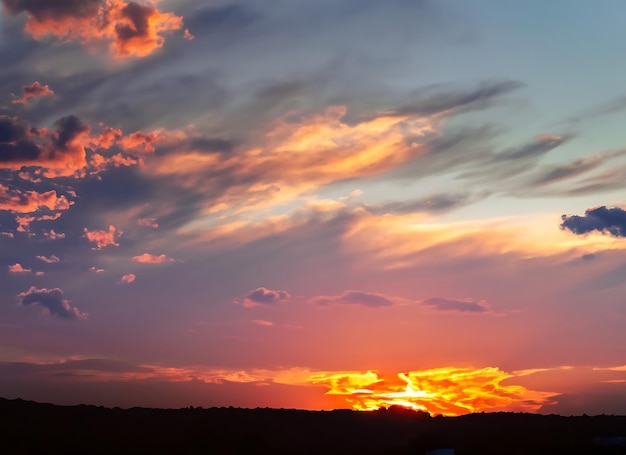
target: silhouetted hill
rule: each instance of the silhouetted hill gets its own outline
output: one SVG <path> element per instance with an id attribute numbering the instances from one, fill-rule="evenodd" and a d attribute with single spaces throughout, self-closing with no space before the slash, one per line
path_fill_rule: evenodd
<path id="1" fill-rule="evenodd" d="M 286 409 L 188 408 L 178 410 L 135 408 L 123 410 L 84 405 L 76 406 L 61 406 L 0 398 L 0 454 L 72 453 L 89 454 L 111 453 L 226 454 L 422 454 L 436 448 L 455 448 L 455 454 L 624 454 L 626 450 L 619 437 L 626 436 L 626 416 L 569 417 L 506 413 L 476 414 L 459 417 L 435 417 L 399 408 L 369 412 L 343 410 L 329 411 L 307 411 Z"/>

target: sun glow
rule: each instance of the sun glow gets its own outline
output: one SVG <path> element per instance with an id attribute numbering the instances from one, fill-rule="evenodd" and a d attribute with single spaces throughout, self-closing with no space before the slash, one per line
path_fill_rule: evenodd
<path id="1" fill-rule="evenodd" d="M 512 411 L 535 412 L 555 394 L 548 392 L 531 391 L 522 386 L 501 384 L 504 380 L 515 377 L 496 368 L 490 367 L 479 369 L 449 367 L 404 373 L 400 373 L 392 380 L 382 379 L 375 373 L 369 372 L 365 375 L 360 374 L 354 375 L 347 374 L 316 378 L 313 383 L 323 383 L 329 387 L 327 395 L 344 395 L 354 410 L 374 410 L 391 406 L 399 406 L 431 413 L 452 416 L 484 411 Z"/>

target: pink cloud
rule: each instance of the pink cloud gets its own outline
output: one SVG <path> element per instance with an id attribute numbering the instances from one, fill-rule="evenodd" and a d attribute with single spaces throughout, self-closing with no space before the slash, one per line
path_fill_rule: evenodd
<path id="1" fill-rule="evenodd" d="M 122 276 L 120 283 L 125 284 L 129 284 L 135 281 L 136 279 L 136 275 L 132 274 L 127 274 Z"/>
<path id="2" fill-rule="evenodd" d="M 21 98 L 13 100 L 13 104 L 21 104 L 25 105 L 32 98 L 37 98 L 49 96 L 53 96 L 55 94 L 53 90 L 51 90 L 49 86 L 40 84 L 37 80 L 31 84 L 23 86 L 22 89 L 23 94 Z"/>
<path id="3" fill-rule="evenodd" d="M 66 237 L 65 233 L 58 233 L 53 229 L 50 230 L 50 231 L 43 234 L 47 239 L 52 240 L 56 240 L 63 239 Z"/>
<path id="4" fill-rule="evenodd" d="M 158 255 L 158 256 L 147 253 L 133 257 L 132 260 L 136 262 L 147 264 L 158 264 L 169 263 L 174 262 L 174 259 L 164 254 Z"/>
<path id="5" fill-rule="evenodd" d="M 88 240 L 88 241 L 96 244 L 96 249 L 101 249 L 108 246 L 120 246 L 116 241 L 121 236 L 123 232 L 116 229 L 114 225 L 110 225 L 108 231 L 96 230 L 98 231 L 89 231 L 86 227 L 84 230 L 84 235 Z"/>
<path id="6" fill-rule="evenodd" d="M 154 229 L 158 229 L 159 225 L 156 221 L 156 218 L 139 218 L 136 223 L 140 226 L 146 227 L 150 227 Z"/>
<path id="7" fill-rule="evenodd" d="M 54 255 L 49 256 L 51 257 L 45 257 L 47 256 L 39 255 L 41 256 L 36 256 L 37 258 L 38 259 L 44 262 L 49 264 L 56 263 L 60 262 L 60 258 Z"/>

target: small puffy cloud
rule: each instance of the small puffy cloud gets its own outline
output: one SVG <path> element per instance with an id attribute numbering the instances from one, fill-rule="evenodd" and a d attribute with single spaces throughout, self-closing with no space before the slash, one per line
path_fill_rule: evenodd
<path id="1" fill-rule="evenodd" d="M 360 305 L 373 308 L 386 307 L 394 305 L 394 302 L 389 298 L 381 294 L 354 290 L 343 291 L 342 295 L 330 296 L 320 296 L 312 298 L 309 303 L 320 305 L 342 304 L 353 305 Z"/>
<path id="2" fill-rule="evenodd" d="M 136 275 L 132 274 L 129 274 L 123 275 L 120 281 L 121 284 L 129 284 L 135 281 L 136 279 Z"/>
<path id="3" fill-rule="evenodd" d="M 164 34 L 181 29 L 183 25 L 182 17 L 169 12 L 163 13 L 158 10 L 155 0 L 134 1 L 112 0 L 35 1 L 30 0 L 2 0 L 5 12 L 12 16 L 26 11 L 27 19 L 25 30 L 38 40 L 51 35 L 64 42 L 75 41 L 91 46 L 95 43 L 108 43 L 110 53 L 114 58 L 141 57 L 147 56 L 163 46 L 165 41 Z"/>
<path id="4" fill-rule="evenodd" d="M 247 308 L 262 305 L 271 305 L 285 300 L 291 297 L 288 292 L 280 290 L 271 290 L 264 287 L 260 287 L 251 291 L 243 297 L 235 300 L 235 303 L 240 304 Z"/>
<path id="5" fill-rule="evenodd" d="M 84 230 L 84 235 L 88 241 L 96 244 L 96 249 L 101 249 L 108 246 L 119 246 L 116 240 L 122 235 L 122 231 L 118 230 L 112 225 L 110 225 L 108 231 L 96 230 L 98 231 L 89 231 L 86 227 Z"/>
<path id="6" fill-rule="evenodd" d="M 36 255 L 37 259 L 41 260 L 41 261 L 49 264 L 56 263 L 60 262 L 60 258 L 55 255 L 51 255 L 50 257 L 45 257 L 47 256 L 39 255 L 41 256 L 37 256 Z"/>
<path id="7" fill-rule="evenodd" d="M 13 104 L 21 104 L 26 105 L 31 98 L 37 98 L 49 96 L 54 96 L 54 91 L 47 85 L 43 85 L 37 81 L 31 83 L 33 84 L 22 86 L 22 92 L 23 94 L 21 98 L 13 100 Z"/>
<path id="8" fill-rule="evenodd" d="M 174 262 L 174 259 L 164 254 L 158 255 L 153 255 L 148 253 L 144 253 L 144 254 L 132 257 L 132 260 L 136 262 L 147 264 L 158 264 L 169 263 Z"/>
<path id="9" fill-rule="evenodd" d="M 33 269 L 24 268 L 20 263 L 16 263 L 16 264 L 7 266 L 10 273 L 14 273 L 18 274 L 25 273 L 31 273 Z"/>
<path id="10" fill-rule="evenodd" d="M 72 306 L 70 301 L 64 298 L 64 294 L 62 290 L 58 288 L 53 289 L 37 288 L 32 286 L 29 290 L 18 294 L 17 297 L 23 306 L 33 306 L 41 308 L 50 315 L 64 319 L 70 319 L 79 320 L 86 319 L 88 315 L 79 311 L 77 308 Z"/>
<path id="11" fill-rule="evenodd" d="M 98 268 L 94 266 L 92 266 L 89 270 L 92 272 L 96 273 L 100 273 L 104 272 L 104 269 Z"/>
<path id="12" fill-rule="evenodd" d="M 562 215 L 561 229 L 566 229 L 577 235 L 581 235 L 596 231 L 609 234 L 616 237 L 626 237 L 626 211 L 618 207 L 608 208 L 604 206 L 592 208 L 586 210 L 584 216 L 572 215 Z"/>
<path id="13" fill-rule="evenodd" d="M 44 232 L 44 237 L 50 240 L 56 240 L 63 239 L 67 236 L 66 235 L 65 233 L 58 233 L 53 229 L 52 229 L 48 232 Z"/>
<path id="14" fill-rule="evenodd" d="M 477 313 L 488 312 L 489 310 L 488 305 L 486 300 L 464 299 L 429 298 L 421 303 L 423 304 L 435 308 L 442 311 L 467 312 Z"/>

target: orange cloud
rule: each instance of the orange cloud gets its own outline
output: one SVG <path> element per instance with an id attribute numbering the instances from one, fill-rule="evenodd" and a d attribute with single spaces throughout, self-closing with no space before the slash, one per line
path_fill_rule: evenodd
<path id="1" fill-rule="evenodd" d="M 423 143 L 438 130 L 439 117 L 401 116 L 380 116 L 354 124 L 347 123 L 343 119 L 347 112 L 346 106 L 328 108 L 324 113 L 295 121 L 289 116 L 277 120 L 270 127 L 268 132 L 258 140 L 260 145 L 241 149 L 227 157 L 187 149 L 166 156 L 150 165 L 151 170 L 158 175 L 177 177 L 182 185 L 192 188 L 212 188 L 219 185 L 225 174 L 233 183 L 226 188 L 221 188 L 223 196 L 206 209 L 208 213 L 223 211 L 235 206 L 241 211 L 262 208 L 289 201 L 307 192 L 336 181 L 377 175 L 393 169 L 425 153 L 426 149 Z"/>
<path id="2" fill-rule="evenodd" d="M 119 143 L 125 149 L 139 151 L 146 153 L 153 153 L 155 150 L 154 145 L 166 139 L 166 135 L 160 130 L 156 130 L 151 132 L 143 132 L 139 131 L 132 133 L 127 136 L 120 138 Z"/>
<path id="3" fill-rule="evenodd" d="M 306 387 L 326 387 L 325 395 L 344 399 L 354 410 L 372 410 L 392 406 L 399 406 L 441 415 L 455 416 L 476 412 L 508 411 L 513 412 L 536 412 L 543 406 L 552 403 L 556 393 L 531 390 L 520 385 L 502 383 L 516 378 L 515 374 L 508 374 L 495 367 L 488 367 L 479 369 L 450 367 L 400 373 L 391 379 L 384 377 L 373 371 L 318 371 L 306 368 L 295 367 L 282 369 L 249 369 L 209 368 L 196 366 L 184 367 L 166 367 L 158 365 L 142 365 L 129 371 L 90 371 L 88 375 L 78 364 L 73 374 L 86 380 L 135 380 L 156 379 L 171 382 L 199 381 L 212 384 L 232 383 L 265 385 L 276 384 Z"/>
<path id="4" fill-rule="evenodd" d="M 431 413 L 455 416 L 474 412 L 491 411 L 501 411 L 536 412 L 553 397 L 555 393 L 532 391 L 518 385 L 502 384 L 503 381 L 515 377 L 496 368 L 490 367 L 479 369 L 449 367 L 398 374 L 395 380 L 380 379 L 376 373 L 359 374 L 317 375 L 311 379 L 314 384 L 325 384 L 329 389 L 326 394 L 344 396 L 354 409 L 371 410 L 397 405 Z"/>
<path id="5" fill-rule="evenodd" d="M 53 90 L 51 90 L 49 86 L 40 84 L 37 80 L 31 84 L 23 86 L 22 89 L 23 94 L 21 98 L 13 100 L 13 104 L 21 104 L 25 105 L 32 98 L 37 98 L 49 96 L 53 96 L 55 94 Z"/>
<path id="6" fill-rule="evenodd" d="M 20 263 L 16 263 L 16 264 L 7 266 L 10 273 L 31 273 L 33 269 L 28 269 L 23 267 Z"/>
<path id="7" fill-rule="evenodd" d="M 157 9 L 156 0 L 135 1 L 115 0 L 87 0 L 79 2 L 34 2 L 26 0 L 2 0 L 6 12 L 14 15 L 25 11 L 28 16 L 25 30 L 38 40 L 51 35 L 65 42 L 76 41 L 88 46 L 101 42 L 108 43 L 109 51 L 114 58 L 143 57 L 162 47 L 165 41 L 164 34 L 181 29 L 183 25 L 183 18 L 170 12 L 162 13 Z"/>
<path id="8" fill-rule="evenodd" d="M 100 230 L 96 231 L 89 231 L 86 227 L 84 230 L 84 234 L 87 239 L 91 242 L 96 244 L 96 249 L 101 249 L 108 246 L 119 246 L 119 244 L 115 241 L 122 235 L 123 231 L 117 230 L 114 225 L 110 225 L 108 231 L 104 231 Z"/>
<path id="9" fill-rule="evenodd" d="M 56 191 L 52 190 L 47 192 L 41 193 L 34 191 L 23 191 L 16 189 L 12 190 L 8 187 L 0 184 L 0 211 L 8 211 L 14 213 L 32 213 L 37 211 L 41 208 L 46 208 L 49 210 L 68 210 L 72 203 L 63 195 L 58 195 Z"/>
<path id="10" fill-rule="evenodd" d="M 174 262 L 174 259 L 164 254 L 158 255 L 158 256 L 147 253 L 133 257 L 132 260 L 136 262 L 147 264 L 160 264 Z"/>

